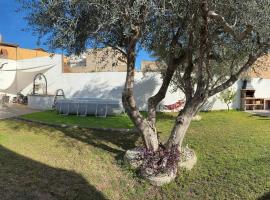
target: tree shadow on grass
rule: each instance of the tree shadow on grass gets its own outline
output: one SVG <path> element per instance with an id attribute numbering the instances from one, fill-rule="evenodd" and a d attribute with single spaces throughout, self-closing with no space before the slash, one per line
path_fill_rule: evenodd
<path id="1" fill-rule="evenodd" d="M 79 141 L 93 146 L 109 152 L 113 153 L 118 155 L 116 156 L 123 155 L 126 150 L 131 149 L 135 147 L 137 142 L 140 135 L 138 133 L 134 133 L 126 132 L 128 133 L 112 131 L 112 132 L 97 131 L 93 131 L 86 128 L 58 128 L 58 130 L 62 132 L 67 137 L 75 139 Z"/>
<path id="2" fill-rule="evenodd" d="M 74 139 L 78 141 L 82 142 L 109 152 L 115 154 L 117 159 L 123 156 L 126 150 L 134 148 L 138 142 L 140 137 L 139 133 L 123 132 L 112 131 L 110 132 L 99 131 L 95 131 L 85 128 L 68 128 L 52 127 L 35 123 L 27 122 L 18 122 L 14 121 L 14 123 L 8 123 L 9 128 L 17 130 L 19 129 L 23 129 L 39 134 L 42 129 L 49 133 L 57 131 L 64 134 L 62 137 L 60 136 L 62 142 L 72 147 L 76 148 L 77 143 L 68 139 Z M 53 133 L 51 136 L 52 137 L 56 136 Z M 59 139 L 58 135 L 56 139 Z"/>
<path id="3" fill-rule="evenodd" d="M 267 193 L 266 193 L 262 196 L 257 199 L 258 200 L 270 200 L 270 192 L 269 192 Z"/>
<path id="4" fill-rule="evenodd" d="M 23 156 L 11 151 L 0 145 L 0 188 L 1 200 L 18 200 L 16 199 L 25 200 L 35 199 L 44 200 L 69 199 L 92 200 L 104 200 L 106 199 L 103 194 L 96 190 L 96 188 L 92 186 L 80 175 L 72 171 L 54 168 Z"/>

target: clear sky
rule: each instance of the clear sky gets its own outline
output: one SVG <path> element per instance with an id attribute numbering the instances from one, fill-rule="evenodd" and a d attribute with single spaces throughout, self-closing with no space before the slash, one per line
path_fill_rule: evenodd
<path id="1" fill-rule="evenodd" d="M 15 1 L 17 0 L 0 0 L 0 34 L 2 35 L 4 42 L 16 44 L 23 48 L 34 48 L 41 47 L 45 49 L 49 49 L 46 46 L 42 45 L 38 46 L 37 43 L 37 36 L 33 36 L 32 32 L 22 31 L 27 28 L 27 24 L 23 18 L 25 14 L 21 12 L 17 12 L 15 11 L 19 8 L 19 4 Z M 148 53 L 142 50 L 143 51 L 140 51 L 137 57 L 136 64 L 136 66 L 138 69 L 142 60 L 154 60 Z"/>

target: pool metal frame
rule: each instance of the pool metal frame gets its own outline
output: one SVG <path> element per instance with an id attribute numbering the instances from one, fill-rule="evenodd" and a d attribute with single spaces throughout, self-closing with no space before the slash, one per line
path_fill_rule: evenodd
<path id="1" fill-rule="evenodd" d="M 108 113 L 108 106 L 111 105 L 118 107 L 119 111 L 123 111 L 123 110 L 119 102 L 117 103 L 116 104 L 117 101 L 116 100 L 106 99 L 61 99 L 56 102 L 56 104 L 59 104 L 59 109 L 58 111 L 58 106 L 56 106 L 56 110 L 57 110 L 59 114 L 64 115 L 66 116 L 70 114 L 74 114 L 74 112 L 70 113 L 71 108 L 70 108 L 72 104 L 75 104 L 76 106 L 76 115 L 79 116 L 84 116 L 84 117 L 88 115 L 88 106 L 91 105 L 95 105 L 95 113 L 92 113 L 97 117 L 107 117 Z M 105 110 L 104 115 L 99 115 L 98 110 L 99 112 L 99 106 L 102 106 L 100 105 L 105 105 Z M 85 106 L 85 109 L 83 113 L 79 112 L 80 106 L 81 104 Z M 65 109 L 63 109 L 64 103 L 67 107 L 67 111 L 65 113 Z M 115 101 L 113 102 L 109 103 L 111 102 L 109 101 Z"/>

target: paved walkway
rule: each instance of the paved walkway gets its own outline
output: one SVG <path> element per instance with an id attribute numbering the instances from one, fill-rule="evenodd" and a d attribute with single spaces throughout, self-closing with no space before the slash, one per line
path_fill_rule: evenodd
<path id="1" fill-rule="evenodd" d="M 253 115 L 255 115 L 265 117 L 270 117 L 270 110 L 254 110 L 250 111 L 245 111 Z"/>
<path id="2" fill-rule="evenodd" d="M 28 106 L 13 104 L 9 104 L 2 106 L 1 104 L 0 107 L 0 120 L 3 119 L 5 119 L 15 117 L 26 114 L 34 113 L 35 112 L 39 112 L 39 110 L 34 110 L 27 107 Z"/>

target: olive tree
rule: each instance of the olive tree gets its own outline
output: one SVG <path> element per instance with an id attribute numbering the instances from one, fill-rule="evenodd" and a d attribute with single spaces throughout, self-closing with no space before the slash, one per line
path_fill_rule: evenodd
<path id="1" fill-rule="evenodd" d="M 176 148 L 180 149 L 185 135 L 193 116 L 210 97 L 226 89 L 236 82 L 240 75 L 250 69 L 258 58 L 269 51 L 269 36 L 270 4 L 268 0 L 250 0 L 244 1 L 234 0 L 124 0 L 37 0 L 21 0 L 23 7 L 28 13 L 26 18 L 33 31 L 42 37 L 46 35 L 48 43 L 52 48 L 64 48 L 69 52 L 80 53 L 90 46 L 101 47 L 109 46 L 120 52 L 127 58 L 127 69 L 126 80 L 122 95 L 122 100 L 125 110 L 137 129 L 141 134 L 147 151 L 158 152 L 161 146 L 168 151 Z M 158 92 L 148 100 L 148 116 L 144 117 L 139 111 L 133 93 L 134 83 L 136 54 L 139 46 L 149 50 L 159 61 L 163 79 L 162 83 Z M 176 90 L 180 90 L 185 94 L 186 102 L 184 107 L 177 116 L 169 138 L 165 144 L 161 145 L 156 130 L 156 109 L 158 105 L 164 98 L 171 84 Z"/>
<path id="2" fill-rule="evenodd" d="M 128 1 L 118 0 L 111 1 L 107 0 L 76 0 L 70 1 L 66 0 L 44 1 L 34 0 L 36 1 L 21 0 L 22 8 L 28 12 L 26 18 L 32 30 L 41 37 L 46 36 L 48 37 L 47 43 L 52 49 L 57 48 L 64 48 L 70 53 L 74 52 L 78 54 L 85 50 L 87 46 L 98 47 L 103 47 L 110 46 L 125 56 L 127 61 L 127 73 L 126 80 L 122 96 L 123 105 L 130 118 L 136 127 L 143 136 L 145 146 L 149 149 L 157 151 L 159 144 L 155 130 L 146 119 L 142 116 L 137 107 L 133 93 L 135 70 L 135 61 L 138 46 L 143 36 L 147 31 L 151 20 L 153 20 L 155 13 L 160 13 L 162 3 L 159 1 L 137 0 L 132 0 Z"/>
<path id="3" fill-rule="evenodd" d="M 186 100 L 185 107 L 181 110 L 176 118 L 174 126 L 171 132 L 170 137 L 166 144 L 168 148 L 176 145 L 181 147 L 185 135 L 193 116 L 197 113 L 207 100 L 210 97 L 232 86 L 238 79 L 242 73 L 247 72 L 260 57 L 269 51 L 269 35 L 270 1 L 250 1 L 227 0 L 217 1 L 204 0 L 202 1 L 168 1 L 164 6 L 166 10 L 166 15 L 159 16 L 151 26 L 149 36 L 144 41 L 145 47 L 155 52 L 154 53 L 164 65 L 162 65 L 163 82 L 158 93 L 149 99 L 148 120 L 154 124 L 156 116 L 156 106 L 165 95 L 169 85 L 173 85 L 175 90 L 180 90 L 185 94 Z"/>

